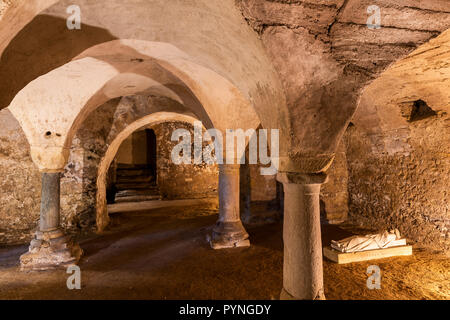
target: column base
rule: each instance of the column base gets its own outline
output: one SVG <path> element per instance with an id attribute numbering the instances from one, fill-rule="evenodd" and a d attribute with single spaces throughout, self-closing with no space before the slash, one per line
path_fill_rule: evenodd
<path id="1" fill-rule="evenodd" d="M 210 244 L 213 249 L 221 249 L 241 247 L 246 247 L 250 246 L 249 236 L 244 227 L 241 221 L 235 221 L 233 222 L 218 222 L 213 230 L 212 237 Z"/>
<path id="2" fill-rule="evenodd" d="M 29 252 L 23 254 L 20 258 L 21 271 L 39 271 L 50 270 L 60 268 L 64 268 L 68 266 L 76 264 L 79 260 L 82 254 L 82 250 L 79 245 L 72 242 L 61 230 L 57 229 L 49 232 L 36 232 L 35 239 L 32 240 L 29 248 Z"/>
<path id="3" fill-rule="evenodd" d="M 280 300 L 307 300 L 309 299 L 305 299 L 297 298 L 293 296 L 283 288 L 280 295 Z M 317 294 L 315 298 L 311 299 L 314 300 L 326 300 L 323 290 L 320 290 Z"/>

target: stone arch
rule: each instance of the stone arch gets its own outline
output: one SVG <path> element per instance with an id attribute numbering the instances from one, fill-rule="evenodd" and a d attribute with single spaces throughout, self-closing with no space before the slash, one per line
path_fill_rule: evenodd
<path id="1" fill-rule="evenodd" d="M 107 211 L 106 194 L 106 182 L 108 170 L 122 142 L 135 131 L 145 126 L 158 124 L 163 122 L 174 121 L 186 122 L 192 124 L 199 119 L 189 115 L 171 112 L 156 112 L 138 119 L 131 123 L 122 130 L 109 142 L 109 146 L 105 154 L 102 158 L 98 169 L 97 182 L 96 211 L 97 230 L 101 233 L 107 225 L 109 220 Z"/>
<path id="2" fill-rule="evenodd" d="M 33 60 L 45 66 L 27 75 L 27 82 L 17 81 L 11 90 L 11 99 L 29 81 L 71 60 L 77 52 L 81 52 L 91 45 L 100 44 L 113 39 L 139 39 L 143 41 L 170 43 L 189 55 L 194 62 L 219 75 L 231 83 L 244 98 L 252 104 L 263 126 L 269 129 L 280 128 L 281 140 L 287 140 L 290 132 L 285 95 L 278 74 L 273 67 L 259 38 L 246 23 L 236 4 L 230 1 L 213 0 L 209 1 L 197 0 L 187 3 L 182 0 L 174 0 L 169 5 L 163 0 L 144 1 L 140 0 L 131 0 L 125 4 L 117 0 L 91 2 L 87 0 L 37 0 L 32 2 L 19 0 L 7 6 L 2 18 L 0 12 L 0 30 L 12 30 L 6 35 L 0 35 L 0 52 L 4 52 L 5 48 L 14 51 L 14 40 L 25 41 L 21 44 L 30 43 L 30 25 L 45 27 L 45 21 L 48 17 L 51 27 L 63 28 L 68 15 L 66 11 L 67 7 L 73 4 L 80 5 L 83 13 L 82 24 L 87 30 L 76 30 L 80 37 L 60 33 L 61 39 L 68 46 L 79 44 L 76 48 L 63 53 L 56 64 L 42 58 Z M 41 47 L 27 44 L 27 55 L 36 56 L 33 52 L 37 52 Z M 99 37 L 86 35 L 93 28 L 104 35 Z M 119 4 L 127 8 L 125 14 L 118 13 L 116 9 Z M 57 55 L 57 46 L 53 40 L 49 40 L 53 49 L 51 53 Z M 288 146 L 283 143 L 279 154 L 287 154 Z M 45 39 L 55 39 L 54 33 L 48 33 Z M 6 107 L 10 102 L 10 97 L 4 100 Z M 149 18 L 144 20 L 140 19 L 143 15 Z M 80 41 L 69 41 L 74 37 Z M 16 78 L 24 77 L 17 73 Z"/>
<path id="3" fill-rule="evenodd" d="M 450 68 L 447 63 L 450 58 L 450 29 L 421 46 L 409 55 L 395 63 L 368 86 L 362 94 L 358 107 L 352 121 L 359 130 L 370 136 L 375 149 L 381 152 L 393 153 L 398 152 L 409 152 L 407 140 L 409 133 L 408 124 L 416 103 L 423 100 L 433 112 L 440 114 L 450 112 Z"/>
<path id="4" fill-rule="evenodd" d="M 191 61 L 189 56 L 170 44 L 135 40 L 116 40 L 92 47 L 71 62 L 40 77 L 29 84 L 15 97 L 9 108 L 20 123 L 30 143 L 33 160 L 41 170 L 49 172 L 61 170 L 67 161 L 69 146 L 76 131 L 88 114 L 105 102 L 113 98 L 156 90 L 166 95 L 173 94 L 170 90 L 185 87 L 200 104 L 187 106 L 209 127 L 214 127 L 220 130 L 242 128 L 256 128 L 259 124 L 259 120 L 252 106 L 230 82 L 213 71 Z M 46 108 L 39 108 L 43 101 Z M 158 73 L 163 69 L 166 73 Z"/>
<path id="5" fill-rule="evenodd" d="M 60 0 L 39 0 L 31 2 L 24 0 L 18 0 L 20 1 L 15 1 L 7 7 L 4 13 L 0 12 L 0 29 L 4 30 L 9 30 L 9 32 L 1 33 L 0 36 L 0 56 L 9 43 L 20 31 L 27 24 L 36 16 L 41 12 L 58 2 Z"/>

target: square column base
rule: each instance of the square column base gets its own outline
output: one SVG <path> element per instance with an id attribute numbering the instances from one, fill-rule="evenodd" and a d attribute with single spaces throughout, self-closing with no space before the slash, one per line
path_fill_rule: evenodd
<path id="1" fill-rule="evenodd" d="M 32 240 L 29 248 L 29 252 L 23 254 L 20 258 L 21 271 L 41 271 L 61 268 L 65 268 L 78 262 L 82 254 L 82 250 L 79 245 L 72 242 L 61 230 L 57 229 L 49 232 L 36 232 L 35 239 Z"/>

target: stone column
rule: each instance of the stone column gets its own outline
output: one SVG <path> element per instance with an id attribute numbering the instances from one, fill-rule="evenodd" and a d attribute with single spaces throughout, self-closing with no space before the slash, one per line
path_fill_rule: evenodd
<path id="1" fill-rule="evenodd" d="M 60 173 L 43 173 L 42 176 L 41 204 L 40 215 L 39 232 L 49 232 L 55 230 L 57 230 L 60 224 Z"/>
<path id="2" fill-rule="evenodd" d="M 42 173 L 42 180 L 41 203 L 39 229 L 36 233 L 35 237 L 31 242 L 28 252 L 20 256 L 21 270 L 25 271 L 40 270 L 46 270 L 59 267 L 63 267 L 77 263 L 82 253 L 82 251 L 78 245 L 72 243 L 60 228 L 60 173 Z"/>
<path id="3" fill-rule="evenodd" d="M 240 176 L 240 165 L 232 165 L 224 164 L 219 166 L 219 219 L 213 230 L 212 237 L 210 244 L 213 249 L 218 249 L 240 247 L 249 246 L 250 244 L 248 238 L 249 236 L 241 222 L 240 213 L 240 184 L 239 180 Z"/>
<path id="4" fill-rule="evenodd" d="M 320 217 L 320 186 L 325 182 L 327 177 L 325 173 L 317 174 L 279 173 L 278 180 L 283 183 L 284 193 L 284 222 L 283 229 L 284 251 L 283 282 L 283 288 L 280 299 L 297 300 L 314 300 L 325 299 L 323 285 L 323 274 L 321 232 Z"/>

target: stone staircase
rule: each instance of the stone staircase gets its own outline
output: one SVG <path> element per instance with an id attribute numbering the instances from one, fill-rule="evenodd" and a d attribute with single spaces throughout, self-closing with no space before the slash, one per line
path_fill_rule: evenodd
<path id="1" fill-rule="evenodd" d="M 119 164 L 116 173 L 116 191 L 115 202 L 119 203 L 122 202 L 134 202 L 154 200 L 160 200 L 161 198 L 159 189 L 156 183 L 155 176 L 152 169 L 145 165 L 129 165 Z"/>

